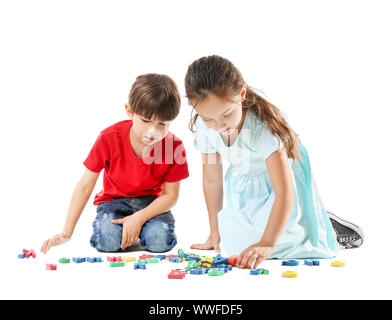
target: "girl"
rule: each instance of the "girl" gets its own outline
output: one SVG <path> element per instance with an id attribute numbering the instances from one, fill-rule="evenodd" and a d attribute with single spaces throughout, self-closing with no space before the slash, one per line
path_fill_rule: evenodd
<path id="1" fill-rule="evenodd" d="M 220 240 L 228 255 L 239 255 L 237 265 L 248 268 L 255 267 L 263 260 L 269 258 L 329 258 L 335 256 L 340 244 L 345 247 L 359 247 L 364 239 L 362 230 L 353 224 L 326 212 L 313 179 L 308 154 L 294 132 L 278 109 L 247 86 L 238 69 L 227 59 L 215 55 L 198 59 L 189 66 L 185 79 L 186 95 L 197 114 L 191 120 L 190 127 L 192 131 L 196 123 L 197 130 L 194 145 L 203 155 L 203 187 L 210 223 L 210 235 L 205 243 L 192 245 L 193 249 L 214 249 L 218 252 Z M 223 185 L 221 156 L 227 159 L 230 164 L 225 176 L 226 208 L 222 208 L 223 196 Z"/>

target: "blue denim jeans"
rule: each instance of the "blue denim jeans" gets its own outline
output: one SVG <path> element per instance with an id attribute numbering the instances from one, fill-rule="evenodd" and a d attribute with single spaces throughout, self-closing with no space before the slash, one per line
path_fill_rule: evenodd
<path id="1" fill-rule="evenodd" d="M 97 207 L 97 215 L 93 225 L 93 233 L 90 240 L 90 244 L 100 252 L 116 252 L 121 250 L 122 233 L 123 225 L 112 223 L 112 220 L 126 217 L 146 207 L 156 198 L 150 197 L 135 197 L 133 198 L 120 198 L 101 203 Z M 139 237 L 140 243 L 147 251 L 156 252 L 165 252 L 170 250 L 178 243 L 174 231 L 174 224 L 175 220 L 171 212 L 167 211 L 147 221 L 142 227 Z"/>

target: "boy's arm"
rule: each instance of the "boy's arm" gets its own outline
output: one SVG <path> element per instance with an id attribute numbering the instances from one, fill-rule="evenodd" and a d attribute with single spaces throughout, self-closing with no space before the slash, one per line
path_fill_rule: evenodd
<path id="1" fill-rule="evenodd" d="M 46 253 L 50 247 L 62 244 L 70 239 L 73 233 L 76 224 L 91 194 L 95 186 L 99 174 L 86 169 L 81 179 L 78 183 L 72 195 L 65 224 L 63 230 L 63 232 L 52 237 L 45 241 L 41 247 L 41 252 Z"/>
<path id="2" fill-rule="evenodd" d="M 148 206 L 129 216 L 119 219 L 112 220 L 112 223 L 118 224 L 122 224 L 123 226 L 122 238 L 121 247 L 123 250 L 131 245 L 136 242 L 140 234 L 143 225 L 148 221 L 154 217 L 158 215 L 168 211 L 174 206 L 177 201 L 179 192 L 180 182 L 172 182 L 174 183 L 165 182 L 162 195 L 153 200 Z"/>
<path id="3" fill-rule="evenodd" d="M 80 217 L 83 210 L 94 188 L 99 175 L 100 174 L 86 169 L 82 177 L 78 183 L 72 195 L 65 224 L 63 229 L 63 233 L 68 236 L 72 236 L 75 227 L 77 222 Z"/>
<path id="4" fill-rule="evenodd" d="M 180 181 L 171 183 L 167 182 L 164 183 L 163 191 L 162 195 L 158 197 L 153 201 L 149 205 L 143 209 L 137 212 L 133 215 L 141 220 L 142 224 L 146 223 L 148 221 L 154 217 L 165 212 L 169 211 L 176 203 L 178 199 L 180 185 Z"/>

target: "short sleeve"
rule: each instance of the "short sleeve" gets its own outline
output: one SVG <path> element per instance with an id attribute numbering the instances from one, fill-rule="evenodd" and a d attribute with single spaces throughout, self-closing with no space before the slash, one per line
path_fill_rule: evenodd
<path id="1" fill-rule="evenodd" d="M 86 168 L 94 172 L 99 173 L 104 167 L 105 169 L 106 160 L 107 162 L 110 158 L 109 149 L 107 143 L 103 134 L 101 133 L 98 137 L 83 164 L 84 164 Z"/>
<path id="2" fill-rule="evenodd" d="M 196 121 L 196 135 L 194 141 L 194 145 L 197 150 L 203 153 L 215 153 L 217 152 L 216 145 L 216 136 L 213 131 L 206 126 L 200 117 L 198 117 Z"/>
<path id="3" fill-rule="evenodd" d="M 256 132 L 255 139 L 256 148 L 261 154 L 264 160 L 266 160 L 271 154 L 280 149 L 285 146 L 284 145 L 280 138 L 273 134 L 269 128 L 267 123 L 263 122 L 260 126 Z"/>
<path id="4" fill-rule="evenodd" d="M 184 179 L 188 177 L 189 175 L 185 149 L 183 143 L 181 142 L 175 147 L 173 160 L 166 172 L 164 178 L 165 182 L 176 182 Z"/>

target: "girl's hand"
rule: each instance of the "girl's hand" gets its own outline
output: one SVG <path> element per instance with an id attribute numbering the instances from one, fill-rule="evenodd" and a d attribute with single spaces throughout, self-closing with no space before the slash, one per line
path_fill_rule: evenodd
<path id="1" fill-rule="evenodd" d="M 216 252 L 220 252 L 219 244 L 220 242 L 220 237 L 219 232 L 212 232 L 206 242 L 202 244 L 195 244 L 191 245 L 191 249 L 208 250 L 215 250 Z"/>
<path id="2" fill-rule="evenodd" d="M 121 219 L 118 219 L 112 220 L 112 223 L 117 224 L 123 224 L 122 239 L 121 246 L 122 250 L 124 250 L 131 245 L 137 241 L 141 232 L 141 229 L 143 225 L 143 221 L 135 214 L 128 216 Z"/>
<path id="3" fill-rule="evenodd" d="M 237 261 L 237 266 L 241 268 L 256 268 L 261 262 L 269 257 L 273 251 L 274 247 L 269 246 L 265 246 L 259 243 L 257 243 L 253 245 L 244 250 L 240 255 Z"/>
<path id="4" fill-rule="evenodd" d="M 60 233 L 45 241 L 41 247 L 41 252 L 45 253 L 51 248 L 49 247 L 60 245 L 70 240 L 71 238 L 71 236 L 64 233 Z"/>

